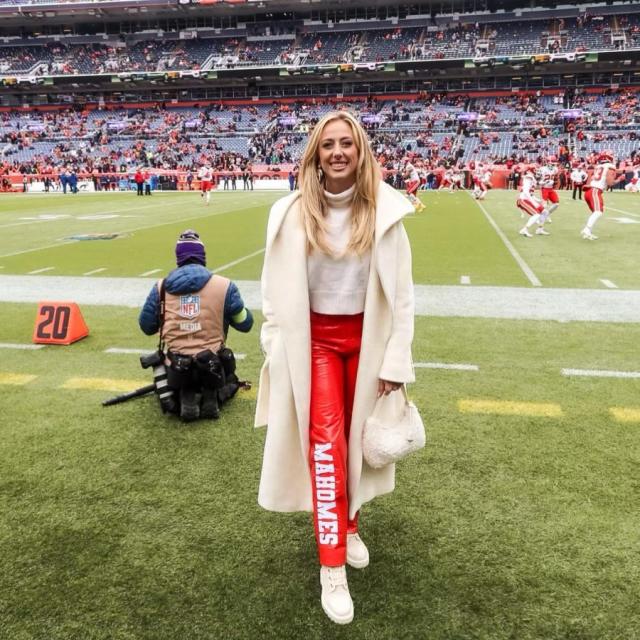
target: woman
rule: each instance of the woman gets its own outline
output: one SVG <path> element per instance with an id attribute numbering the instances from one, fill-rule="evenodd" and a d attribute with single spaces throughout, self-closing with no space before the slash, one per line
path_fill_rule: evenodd
<path id="1" fill-rule="evenodd" d="M 362 504 L 394 489 L 394 466 L 374 470 L 362 459 L 362 428 L 377 400 L 397 404 L 399 414 L 404 401 L 401 393 L 393 393 L 404 383 L 414 381 L 411 353 L 414 309 L 410 246 L 400 218 L 414 210 L 409 201 L 380 180 L 380 171 L 360 123 L 348 112 L 332 112 L 323 117 L 312 131 L 300 165 L 299 190 L 274 203 L 269 217 L 262 286 L 264 322 L 260 339 L 266 359 L 261 371 L 255 426 L 268 424 L 258 500 L 262 507 L 276 511 L 313 510 L 315 532 L 321 567 L 322 605 L 329 618 L 342 625 L 353 620 L 353 606 L 346 578 L 345 563 L 358 569 L 368 565 L 369 552 L 358 534 L 358 513 Z"/>

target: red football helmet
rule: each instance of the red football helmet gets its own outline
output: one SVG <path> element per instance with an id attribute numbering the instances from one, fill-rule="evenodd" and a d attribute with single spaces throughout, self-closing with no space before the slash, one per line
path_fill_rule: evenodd
<path id="1" fill-rule="evenodd" d="M 599 154 L 598 158 L 598 162 L 613 162 L 614 158 L 613 152 L 609 150 L 605 151 L 603 151 Z"/>

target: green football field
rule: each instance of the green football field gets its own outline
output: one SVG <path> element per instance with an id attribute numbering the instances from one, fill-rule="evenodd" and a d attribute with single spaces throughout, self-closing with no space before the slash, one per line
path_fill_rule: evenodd
<path id="1" fill-rule="evenodd" d="M 110 305 L 80 305 L 91 335 L 72 346 L 29 349 L 37 304 L 12 302 L 0 288 L 0 441 L 0 639 L 201 640 L 233 638 L 593 639 L 640 639 L 640 537 L 638 533 L 638 472 L 640 460 L 640 322 L 532 320 L 523 313 L 517 318 L 417 316 L 414 348 L 417 381 L 409 390 L 427 425 L 428 447 L 398 466 L 396 492 L 363 507 L 361 533 L 372 554 L 369 568 L 348 573 L 357 614 L 346 629 L 330 623 L 320 608 L 317 562 L 309 514 L 265 513 L 256 503 L 264 431 L 251 428 L 256 389 L 240 392 L 218 421 L 187 426 L 161 415 L 153 396 L 103 409 L 101 400 L 151 381 L 134 354 L 112 350 L 153 350 L 156 341 L 138 331 L 136 308 Z M 0 284 L 31 273 L 21 286 L 55 276 L 77 276 L 97 290 L 106 276 L 156 278 L 173 266 L 175 237 L 188 226 L 198 230 L 206 243 L 209 266 L 243 283 L 259 279 L 268 207 L 282 194 L 216 193 L 207 209 L 196 194 L 157 194 L 147 199 L 128 194 L 3 196 L 0 200 Z M 522 224 L 513 193 L 493 191 L 480 206 L 467 194 L 423 193 L 427 211 L 405 219 L 413 249 L 415 283 L 422 285 L 450 285 L 462 293 L 500 287 L 505 297 L 518 290 L 601 292 L 614 296 L 640 291 L 640 195 L 606 194 L 607 214 L 598 224 L 595 243 L 579 239 L 587 208 L 563 195 L 547 237 L 522 238 L 516 233 Z M 240 377 L 256 382 L 261 360 L 257 330 L 262 317 L 256 310 L 256 327 L 248 336 L 231 332 L 229 343 L 239 355 Z M 111 239 L 77 240 L 92 234 L 120 235 Z"/>
<path id="2" fill-rule="evenodd" d="M 268 208 L 283 193 L 233 192 L 214 193 L 209 207 L 205 207 L 198 193 L 167 193 L 141 199 L 131 193 L 66 195 L 56 194 L 13 195 L 0 198 L 0 273 L 25 274 L 36 271 L 50 275 L 81 275 L 98 270 L 93 276 L 137 276 L 157 269 L 159 273 L 172 267 L 174 240 L 184 228 L 194 227 L 206 242 L 209 264 L 214 269 L 236 262 L 223 270 L 229 278 L 254 280 L 259 278 Z M 488 218 L 492 220 L 537 279 L 546 287 L 603 288 L 603 278 L 623 289 L 640 289 L 638 246 L 640 242 L 640 194 L 614 193 L 604 195 L 608 214 L 597 225 L 598 242 L 583 242 L 579 234 L 589 216 L 585 203 L 571 200 L 569 192 L 562 192 L 561 207 L 553 214 L 549 237 L 522 238 L 516 233 L 524 223 L 515 204 L 515 192 L 490 191 L 481 208 L 466 192 L 451 194 L 445 191 L 422 194 L 428 210 L 405 220 L 413 247 L 415 283 L 425 284 L 458 284 L 464 275 L 475 285 L 528 286 L 532 283 Z M 120 235 L 114 240 L 77 240 L 95 234 Z"/>

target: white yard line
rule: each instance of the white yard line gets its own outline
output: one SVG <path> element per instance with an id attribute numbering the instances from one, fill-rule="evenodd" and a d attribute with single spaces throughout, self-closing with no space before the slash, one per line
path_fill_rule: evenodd
<path id="1" fill-rule="evenodd" d="M 150 348 L 145 349 L 133 348 L 126 348 L 112 347 L 104 350 L 104 353 L 111 354 L 129 354 L 134 355 L 151 353 L 152 349 Z M 235 360 L 242 360 L 246 358 L 246 354 L 240 353 L 235 353 Z"/>
<path id="2" fill-rule="evenodd" d="M 590 377 L 602 377 L 625 378 L 640 378 L 640 371 L 627 371 L 605 370 L 595 370 L 573 369 L 563 368 L 561 371 L 562 375 L 569 377 L 573 376 Z"/>
<path id="3" fill-rule="evenodd" d="M 150 270 L 140 274 L 139 275 L 138 277 L 146 277 L 148 276 L 162 271 L 162 269 L 158 268 L 156 269 Z"/>
<path id="4" fill-rule="evenodd" d="M 637 214 L 633 213 L 623 210 L 612 207 L 608 205 L 606 205 L 606 210 L 609 210 L 625 214 L 640 219 L 640 214 Z"/>
<path id="5" fill-rule="evenodd" d="M 5 228 L 35 224 L 58 222 L 68 222 L 72 221 L 83 222 L 89 222 L 85 220 L 78 219 L 76 215 L 75 215 L 64 216 L 53 218 L 35 219 L 17 222 L 8 223 L 0 225 L 0 228 Z M 77 215 L 89 215 L 94 216 L 115 214 L 130 211 L 137 211 L 141 209 L 146 209 L 156 205 L 142 205 L 138 207 L 129 207 L 125 208 L 99 212 L 83 213 Z M 90 220 L 90 222 L 103 222 L 100 220 Z"/>
<path id="6" fill-rule="evenodd" d="M 41 344 L 29 344 L 7 343 L 0 343 L 0 348 L 10 349 L 31 350 L 36 350 L 44 348 L 45 345 Z"/>
<path id="7" fill-rule="evenodd" d="M 445 363 L 431 362 L 414 362 L 414 368 L 435 369 L 455 370 L 466 371 L 479 371 L 479 366 L 471 364 Z"/>
<path id="8" fill-rule="evenodd" d="M 256 256 L 264 252 L 265 250 L 264 248 L 247 255 L 240 258 L 236 260 L 218 267 L 214 268 L 213 271 L 217 273 L 236 265 L 246 260 Z"/>
<path id="9" fill-rule="evenodd" d="M 56 268 L 52 266 L 49 267 L 47 267 L 35 270 L 28 272 L 28 275 L 34 275 L 42 273 L 53 270 Z"/>
<path id="10" fill-rule="evenodd" d="M 463 285 L 469 285 L 471 284 L 471 280 L 470 276 L 464 275 L 460 277 L 460 284 Z"/>
<path id="11" fill-rule="evenodd" d="M 88 276 L 105 271 L 107 269 L 105 268 L 98 268 L 84 273 L 83 275 L 86 276 Z"/>
<path id="12" fill-rule="evenodd" d="M 611 281 L 607 279 L 600 279 L 600 281 L 606 288 L 613 289 L 617 289 L 618 287 L 616 284 Z"/>
<path id="13" fill-rule="evenodd" d="M 210 217 L 243 211 L 246 208 L 244 206 L 233 209 L 211 213 L 204 211 L 202 215 L 159 223 L 121 230 L 116 233 L 127 234 L 148 229 L 154 229 L 162 226 L 173 225 L 177 223 L 183 223 Z M 79 242 L 78 240 L 70 240 L 64 239 L 52 244 L 37 247 L 0 255 L 0 258 L 12 257 L 18 255 L 53 248 L 67 244 Z"/>
<path id="14" fill-rule="evenodd" d="M 0 258 L 12 257 L 18 255 L 47 249 L 62 246 L 66 244 L 70 244 L 78 241 L 74 240 L 60 240 L 54 243 L 34 248 L 23 250 L 1 255 Z"/>
<path id="15" fill-rule="evenodd" d="M 480 201 L 476 200 L 475 201 L 508 250 L 532 285 L 538 287 L 542 286 L 540 281 L 503 232 L 484 207 Z"/>

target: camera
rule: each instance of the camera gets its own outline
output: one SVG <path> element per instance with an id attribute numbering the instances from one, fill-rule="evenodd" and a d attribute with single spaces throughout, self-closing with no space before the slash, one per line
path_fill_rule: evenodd
<path id="1" fill-rule="evenodd" d="M 177 413 L 177 404 L 174 396 L 174 392 L 168 384 L 167 371 L 164 362 L 164 354 L 159 350 L 150 354 L 140 357 L 140 362 L 143 369 L 152 368 L 154 379 L 155 390 L 159 400 L 163 413 Z"/>

